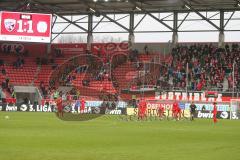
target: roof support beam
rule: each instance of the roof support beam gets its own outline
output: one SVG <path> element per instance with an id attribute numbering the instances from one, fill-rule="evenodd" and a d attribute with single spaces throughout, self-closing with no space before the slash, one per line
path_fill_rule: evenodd
<path id="1" fill-rule="evenodd" d="M 44 3 L 40 3 L 40 2 L 36 0 L 31 0 L 34 2 L 43 7 L 44 7 L 50 11 L 54 13 L 52 14 L 54 14 L 59 17 L 72 24 L 84 31 L 87 32 L 87 29 L 86 29 L 81 26 L 77 24 L 75 23 L 77 22 L 73 22 L 70 20 L 61 15 L 58 14 L 55 10 L 48 6 L 44 5 Z"/>
<path id="2" fill-rule="evenodd" d="M 148 15 L 160 23 L 166 27 L 170 30 L 173 31 L 173 28 L 168 25 L 161 20 L 154 16 L 154 15 L 147 11 L 145 11 Z"/>
<path id="3" fill-rule="evenodd" d="M 199 12 L 194 9 L 192 10 L 204 20 L 206 21 L 214 27 L 219 30 L 220 30 L 220 28 L 207 18 L 204 16 Z"/>
<path id="4" fill-rule="evenodd" d="M 93 30 L 93 16 L 94 15 L 90 14 L 88 16 L 88 34 L 92 34 Z"/>
<path id="5" fill-rule="evenodd" d="M 101 22 L 102 22 L 104 18 L 103 16 L 93 28 L 92 30 L 94 31 Z"/>
<path id="6" fill-rule="evenodd" d="M 59 15 L 55 13 L 55 15 L 56 15 L 61 18 L 75 26 L 82 30 L 86 32 L 88 32 L 88 30 L 79 25 L 74 22 L 71 21 L 63 16 Z"/>
<path id="7" fill-rule="evenodd" d="M 58 33 L 55 37 L 51 39 L 51 43 L 61 34 L 72 24 L 69 23 L 66 27 L 61 30 L 62 31 Z"/>
<path id="8" fill-rule="evenodd" d="M 129 17 L 129 15 L 125 15 L 127 16 L 124 16 L 120 18 L 116 19 L 116 21 L 122 20 L 123 19 L 127 17 Z"/>
<path id="9" fill-rule="evenodd" d="M 57 16 L 53 16 L 53 18 L 55 18 L 53 21 L 51 28 L 53 28 L 56 22 L 57 18 Z"/>
<path id="10" fill-rule="evenodd" d="M 224 30 L 224 11 L 221 10 L 220 13 L 220 32 L 222 32 L 223 34 Z"/>
<path id="11" fill-rule="evenodd" d="M 226 27 L 229 22 L 232 18 L 235 13 L 235 11 L 233 11 L 231 15 L 224 25 L 224 29 Z"/>
<path id="12" fill-rule="evenodd" d="M 176 12 L 174 12 L 174 16 L 173 27 L 174 32 L 178 32 L 178 24 L 177 26 L 178 22 L 178 13 Z"/>
<path id="13" fill-rule="evenodd" d="M 135 42 L 134 29 L 134 19 L 135 17 L 134 12 L 132 12 L 130 13 L 129 26 L 129 42 L 130 46 L 133 46 Z"/>
<path id="14" fill-rule="evenodd" d="M 87 50 L 91 51 L 89 50 L 91 50 L 91 46 L 93 42 L 93 16 L 94 15 L 90 14 L 88 16 L 88 28 L 87 43 Z"/>
<path id="15" fill-rule="evenodd" d="M 209 17 L 207 18 L 210 19 L 218 15 L 219 14 L 221 13 L 217 13 Z"/>
<path id="16" fill-rule="evenodd" d="M 173 28 L 172 43 L 173 47 L 175 47 L 178 42 L 178 12 L 175 11 L 174 14 Z"/>
<path id="17" fill-rule="evenodd" d="M 160 19 L 163 20 L 164 20 L 169 17 L 173 16 L 173 14 L 169 14 L 171 15 L 166 16 Z"/>
<path id="18" fill-rule="evenodd" d="M 221 30 L 219 29 L 221 28 L 216 25 L 211 21 L 207 18 L 194 8 L 188 3 L 184 0 L 183 0 L 184 4 L 188 6 L 191 12 L 192 10 L 194 12 L 202 18 L 202 19 L 206 21 L 218 30 Z"/>
<path id="19" fill-rule="evenodd" d="M 54 38 L 51 39 L 51 43 L 52 42 L 61 34 L 73 23 L 70 23 L 65 27 L 58 33 L 57 34 Z M 52 30 L 53 28 L 53 27 L 56 21 L 58 16 L 56 16 L 56 17 L 53 24 L 52 25 Z M 86 17 L 78 19 L 72 22 L 74 22 L 74 23 L 79 21 L 80 20 L 85 18 Z"/>
<path id="20" fill-rule="evenodd" d="M 224 31 L 225 30 L 224 25 L 224 11 L 222 10 L 220 10 L 220 26 L 219 35 L 219 39 L 218 46 L 220 47 L 224 47 L 225 38 Z"/>
<path id="21" fill-rule="evenodd" d="M 129 2 L 131 3 L 142 10 L 143 11 L 148 15 L 160 23 L 166 27 L 170 30 L 173 31 L 173 28 L 171 27 L 160 19 L 156 17 L 150 12 L 145 9 L 141 6 L 139 5 L 134 1 L 130 0 Z"/>
<path id="22" fill-rule="evenodd" d="M 129 27 L 129 34 L 132 34 L 133 36 L 134 32 L 134 14 L 132 11 L 130 14 L 130 18 L 129 22 L 130 20 Z"/>
<path id="23" fill-rule="evenodd" d="M 106 18 L 111 22 L 115 23 L 116 24 L 125 30 L 129 32 L 129 29 L 124 26 L 118 22 L 111 18 L 105 14 L 102 14 L 102 16 Z"/>
<path id="24" fill-rule="evenodd" d="M 178 26 L 177 28 L 178 30 L 185 21 L 188 16 L 189 16 L 190 12 L 188 12 L 184 18 Z"/>
<path id="25" fill-rule="evenodd" d="M 135 24 L 134 30 L 137 28 L 147 15 L 146 13 L 136 25 Z"/>

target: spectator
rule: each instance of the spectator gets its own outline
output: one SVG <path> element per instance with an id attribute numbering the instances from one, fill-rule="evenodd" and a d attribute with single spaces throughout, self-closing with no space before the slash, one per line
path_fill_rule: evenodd
<path id="1" fill-rule="evenodd" d="M 6 75 L 6 71 L 4 65 L 2 68 L 2 74 L 5 75 Z"/>
<path id="2" fill-rule="evenodd" d="M 147 44 L 146 46 L 145 44 L 144 49 L 145 54 L 147 54 L 148 56 L 149 52 Z"/>

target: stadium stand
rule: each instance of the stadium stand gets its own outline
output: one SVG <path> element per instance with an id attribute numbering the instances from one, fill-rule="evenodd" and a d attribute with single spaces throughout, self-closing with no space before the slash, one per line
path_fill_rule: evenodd
<path id="1" fill-rule="evenodd" d="M 239 59 L 239 47 L 237 44 L 227 45 L 223 48 L 218 48 L 211 44 L 194 44 L 192 45 L 179 45 L 172 49 L 171 54 L 164 59 L 161 54 L 151 53 L 140 53 L 136 50 L 132 50 L 127 53 L 119 53 L 108 56 L 106 54 L 96 55 L 89 53 L 77 55 L 76 53 L 64 52 L 55 48 L 48 58 L 42 57 L 31 56 L 1 53 L 0 57 L 1 61 L 1 67 L 2 73 L 0 77 L 1 82 L 5 83 L 8 78 L 7 86 L 18 85 L 33 85 L 39 87 L 43 95 L 53 94 L 56 89 L 60 86 L 74 86 L 81 96 L 86 96 L 98 98 L 105 94 L 120 94 L 122 97 L 129 98 L 129 94 L 127 97 L 121 90 L 139 88 L 143 86 L 151 86 L 160 89 L 166 89 L 185 90 L 187 83 L 189 90 L 197 91 L 213 89 L 220 91 L 228 91 L 232 89 L 233 83 L 232 75 L 234 63 L 236 66 L 234 75 L 235 77 L 235 85 L 239 89 L 240 76 Z M 10 98 L 13 94 L 10 92 L 5 95 Z M 87 55 L 84 59 L 82 55 Z M 188 76 L 186 73 L 188 69 Z"/>
<path id="2" fill-rule="evenodd" d="M 179 88 L 186 88 L 186 78 L 188 78 L 189 86 L 189 90 L 199 91 L 210 88 L 217 88 L 217 90 L 222 91 L 224 87 L 224 81 L 228 80 L 228 89 L 231 89 L 233 87 L 233 83 L 235 83 L 235 86 L 239 86 L 239 46 L 234 44 L 232 45 L 231 50 L 227 44 L 224 48 L 218 48 L 210 44 L 203 45 L 201 44 L 196 44 L 189 46 L 180 46 L 173 48 L 171 58 L 170 65 L 168 65 L 168 70 L 167 79 L 172 79 L 173 86 Z M 234 72 L 235 82 L 233 82 L 232 76 L 233 68 L 233 64 L 237 64 Z M 187 63 L 189 71 L 187 76 L 186 73 Z"/>

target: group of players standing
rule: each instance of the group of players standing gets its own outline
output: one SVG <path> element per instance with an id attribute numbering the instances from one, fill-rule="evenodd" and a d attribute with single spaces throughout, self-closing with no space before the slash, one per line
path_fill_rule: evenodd
<path id="1" fill-rule="evenodd" d="M 57 109 L 57 116 L 59 117 L 63 117 L 64 114 L 62 113 L 64 113 L 63 108 L 64 108 L 62 100 L 62 98 L 57 98 L 59 99 L 55 99 L 55 101 Z M 80 101 L 76 101 L 75 108 L 75 109 L 80 111 L 80 113 L 84 113 L 85 108 L 85 104 L 86 102 L 84 98 L 83 97 Z"/>
<path id="2" fill-rule="evenodd" d="M 146 102 L 143 97 L 138 104 L 138 120 L 142 120 L 147 119 L 148 112 L 147 107 L 147 102 Z M 172 107 L 172 118 L 176 120 L 180 120 L 180 119 L 182 115 L 182 111 L 177 101 L 175 100 Z M 197 106 L 196 106 L 193 101 L 189 107 L 190 109 L 190 121 L 193 121 L 196 114 Z M 165 116 L 165 110 L 163 106 L 161 105 L 160 104 L 157 110 L 157 114 L 160 119 L 163 119 Z M 214 105 L 213 110 L 213 122 L 216 123 L 217 121 L 217 109 L 216 102 L 214 102 L 213 105 Z"/>
<path id="3" fill-rule="evenodd" d="M 142 120 L 147 119 L 148 112 L 147 108 L 147 104 L 145 100 L 144 99 L 143 97 L 138 104 L 138 120 Z M 178 103 L 177 102 L 176 100 L 173 104 L 172 111 L 172 117 L 177 120 L 180 120 L 182 113 L 181 109 Z M 160 119 L 163 119 L 165 116 L 165 111 L 163 110 L 165 110 L 163 106 L 161 105 L 160 105 L 157 110 L 157 114 Z"/>
<path id="4" fill-rule="evenodd" d="M 142 97 L 140 101 L 138 104 L 138 120 L 142 120 L 147 119 L 148 111 L 147 107 L 147 103 L 145 99 L 143 98 Z M 182 111 L 177 101 L 175 100 L 172 107 L 172 118 L 176 120 L 180 120 L 182 113 Z M 57 116 L 59 117 L 63 117 L 63 107 L 62 100 L 63 99 L 59 98 L 55 100 L 58 112 L 57 111 Z M 196 109 L 197 109 L 196 105 L 192 102 L 190 106 L 190 120 L 193 121 L 196 113 Z M 85 105 L 86 101 L 82 98 L 76 105 L 77 107 L 77 111 L 79 107 L 79 109 L 80 113 L 84 113 Z M 161 120 L 162 119 L 165 117 L 165 110 L 163 106 L 161 105 L 160 105 L 157 110 L 157 114 Z M 216 102 L 214 102 L 213 105 L 214 105 L 213 110 L 213 122 L 216 123 L 217 121 L 217 109 Z"/>

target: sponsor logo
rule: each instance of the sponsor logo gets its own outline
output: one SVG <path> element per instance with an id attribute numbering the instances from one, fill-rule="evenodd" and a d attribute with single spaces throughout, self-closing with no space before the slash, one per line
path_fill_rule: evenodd
<path id="1" fill-rule="evenodd" d="M 200 118 L 213 118 L 213 113 L 206 113 L 198 112 L 198 113 L 197 117 Z"/>
<path id="2" fill-rule="evenodd" d="M 163 92 L 165 93 L 156 92 L 155 95 L 155 99 L 157 100 L 161 99 L 162 100 L 174 100 L 191 101 L 200 101 L 215 102 L 213 101 L 221 102 L 223 101 L 223 97 L 222 94 L 218 94 L 218 97 L 216 98 L 210 97 L 212 98 L 206 98 L 204 91 L 203 93 L 199 93 L 189 92 L 190 93 L 182 92 Z"/>
<path id="3" fill-rule="evenodd" d="M 212 111 L 213 109 L 213 104 L 211 103 L 197 103 L 195 104 L 197 108 L 196 110 L 201 111 Z M 219 104 L 221 103 L 217 104 L 217 111 L 219 111 L 224 112 L 229 111 L 230 107 L 229 104 Z M 190 107 L 191 103 L 186 103 L 185 106 L 186 109 L 190 109 Z"/>
<path id="4" fill-rule="evenodd" d="M 130 48 L 128 41 L 123 41 L 119 44 L 119 48 L 123 50 L 129 50 Z"/>
<path id="5" fill-rule="evenodd" d="M 117 109 L 113 110 L 107 109 L 105 110 L 105 114 L 117 115 L 121 115 L 122 113 L 122 111 Z"/>
<path id="6" fill-rule="evenodd" d="M 69 106 L 65 106 L 64 108 L 64 112 L 71 112 L 71 107 Z"/>
<path id="7" fill-rule="evenodd" d="M 113 53 L 117 51 L 127 51 L 131 48 L 130 47 L 127 41 L 123 41 L 120 43 L 114 43 L 110 42 L 112 43 L 100 44 L 94 44 L 92 45 L 92 49 L 96 50 L 97 51 L 104 51 L 109 53 Z"/>
<path id="8" fill-rule="evenodd" d="M 17 106 L 11 106 L 7 105 L 6 107 L 6 111 L 17 111 Z"/>
<path id="9" fill-rule="evenodd" d="M 150 108 L 148 107 L 146 112 L 147 116 L 159 116 L 159 112 L 158 108 Z M 138 108 L 127 108 L 126 110 L 126 114 L 129 115 L 138 115 Z M 181 116 L 184 117 L 190 117 L 190 111 L 188 110 L 182 110 L 181 112 Z M 164 113 L 163 114 L 167 117 L 172 117 L 172 111 L 167 109 L 166 107 L 164 110 Z"/>
<path id="10" fill-rule="evenodd" d="M 27 111 L 28 107 L 26 104 L 24 104 L 20 106 L 20 111 Z"/>
<path id="11" fill-rule="evenodd" d="M 204 111 L 198 111 L 197 115 L 195 116 L 198 118 L 209 118 L 209 119 L 213 118 L 213 113 L 212 112 Z M 216 117 L 219 119 L 230 119 L 230 112 L 225 111 L 221 112 L 223 111 L 218 111 Z"/>
<path id="12" fill-rule="evenodd" d="M 39 112 L 55 112 L 56 111 L 55 106 L 51 106 L 45 105 L 42 106 L 42 105 L 39 106 L 38 104 L 36 107 L 36 111 Z"/>
<path id="13" fill-rule="evenodd" d="M 228 117 L 228 113 L 226 112 L 221 112 L 220 117 L 224 119 L 227 119 Z"/>
<path id="14" fill-rule="evenodd" d="M 100 108 L 96 107 L 92 109 L 92 113 L 96 114 L 100 114 Z"/>
<path id="15" fill-rule="evenodd" d="M 15 28 L 16 24 L 16 20 L 14 19 L 5 19 L 4 22 L 5 29 L 9 32 L 12 32 Z"/>
<path id="16" fill-rule="evenodd" d="M 104 46 L 106 51 L 112 51 L 116 49 L 117 48 L 117 44 L 113 43 L 108 43 Z"/>
<path id="17" fill-rule="evenodd" d="M 237 112 L 232 112 L 231 119 L 234 119 L 235 120 L 239 119 Z"/>
<path id="18" fill-rule="evenodd" d="M 2 51 L 6 50 L 9 46 L 10 48 L 10 52 L 16 52 L 16 49 L 19 49 L 19 53 L 23 53 L 24 51 L 24 45 L 22 44 L 17 44 L 7 43 L 3 43 L 1 46 Z"/>

